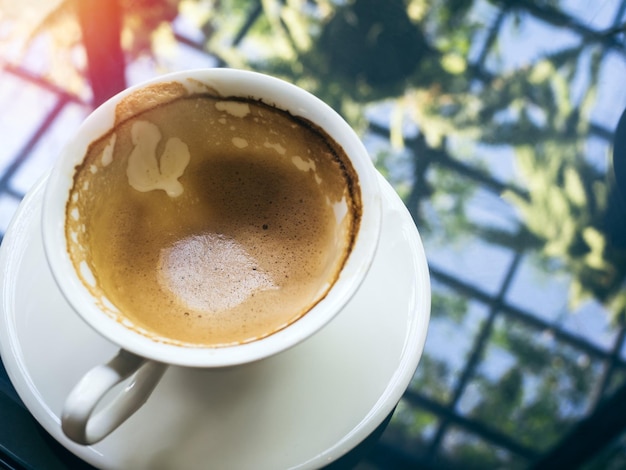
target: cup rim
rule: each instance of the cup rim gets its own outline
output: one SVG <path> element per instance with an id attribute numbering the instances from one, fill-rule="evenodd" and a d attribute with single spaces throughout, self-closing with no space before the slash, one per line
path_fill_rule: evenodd
<path id="1" fill-rule="evenodd" d="M 381 194 L 376 170 L 363 144 L 355 132 L 335 110 L 314 95 L 284 80 L 257 72 L 223 68 L 210 68 L 181 71 L 159 76 L 130 87 L 114 96 L 94 110 L 85 120 L 66 144 L 51 172 L 46 185 L 42 215 L 42 231 L 45 254 L 53 276 L 63 295 L 77 314 L 98 333 L 121 348 L 150 359 L 174 365 L 197 367 L 214 367 L 231 366 L 260 360 L 293 347 L 321 329 L 339 313 L 359 288 L 372 263 L 380 234 L 382 214 Z M 184 346 L 159 341 L 132 330 L 100 310 L 97 302 L 77 275 L 69 255 L 65 238 L 66 203 L 72 186 L 75 168 L 82 160 L 90 143 L 105 134 L 113 126 L 116 106 L 119 101 L 146 86 L 174 81 L 191 86 L 198 81 L 209 85 L 225 97 L 261 98 L 263 102 L 305 118 L 320 126 L 341 146 L 349 157 L 358 175 L 362 202 L 361 224 L 352 250 L 338 278 L 325 297 L 306 314 L 286 327 L 266 337 L 243 344 L 215 347 Z"/>

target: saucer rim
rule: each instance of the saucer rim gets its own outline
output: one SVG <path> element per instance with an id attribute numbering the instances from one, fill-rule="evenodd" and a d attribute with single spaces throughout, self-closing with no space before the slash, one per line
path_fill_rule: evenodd
<path id="1" fill-rule="evenodd" d="M 414 291 L 421 293 L 411 300 L 411 317 L 407 324 L 402 353 L 395 364 L 395 369 L 374 406 L 345 437 L 323 452 L 292 468 L 316 468 L 337 460 L 356 447 L 380 425 L 393 410 L 406 390 L 422 356 L 430 318 L 431 296 L 428 266 L 420 235 L 408 211 L 391 186 L 382 175 L 378 174 L 381 185 L 383 213 L 391 208 L 390 201 L 394 199 L 393 210 L 402 210 L 402 220 L 400 224 L 411 231 L 405 239 L 409 245 L 415 278 L 413 283 L 422 286 Z M 111 464 L 111 459 L 90 451 L 90 447 L 79 446 L 70 441 L 61 432 L 58 418 L 32 381 L 20 350 L 17 329 L 14 320 L 15 312 L 11 313 L 13 296 L 17 282 L 16 276 L 6 276 L 16 260 L 10 261 L 9 248 L 20 244 L 26 233 L 41 228 L 40 217 L 35 217 L 40 206 L 47 174 L 41 179 L 25 196 L 8 228 L 0 250 L 0 288 L 3 292 L 2 309 L 0 313 L 0 355 L 4 360 L 6 369 L 13 386 L 31 414 L 54 439 L 71 452 L 91 465 L 100 466 L 107 463 Z"/>

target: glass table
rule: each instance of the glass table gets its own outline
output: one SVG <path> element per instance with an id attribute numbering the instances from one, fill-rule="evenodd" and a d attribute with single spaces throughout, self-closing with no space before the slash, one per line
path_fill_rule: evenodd
<path id="1" fill-rule="evenodd" d="M 62 145 L 94 106 L 124 87 L 164 72 L 199 67 L 240 67 L 276 75 L 313 92 L 340 112 L 359 132 L 378 169 L 406 204 L 425 245 L 432 283 L 432 314 L 425 351 L 412 381 L 389 421 L 348 466 L 361 469 L 446 468 L 554 468 L 554 461 L 566 468 L 621 468 L 626 466 L 626 288 L 626 158 L 624 125 L 615 132 L 626 107 L 626 1 L 541 0 L 283 0 L 83 1 L 83 9 L 70 10 L 67 2 L 28 2 L 28 9 L 0 0 L 0 126 L 3 144 L 0 150 L 0 230 L 3 234 L 21 199 L 53 163 Z M 42 430 L 17 396 L 4 370 L 0 369 L 0 464 L 8 468 L 81 468 L 81 463 Z"/>

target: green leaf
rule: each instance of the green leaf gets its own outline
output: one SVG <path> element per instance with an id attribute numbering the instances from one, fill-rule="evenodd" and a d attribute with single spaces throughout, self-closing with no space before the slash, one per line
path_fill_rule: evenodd
<path id="1" fill-rule="evenodd" d="M 578 171 L 572 167 L 566 167 L 564 171 L 564 189 L 567 195 L 574 205 L 581 208 L 586 206 L 588 202 L 585 189 L 580 175 Z"/>

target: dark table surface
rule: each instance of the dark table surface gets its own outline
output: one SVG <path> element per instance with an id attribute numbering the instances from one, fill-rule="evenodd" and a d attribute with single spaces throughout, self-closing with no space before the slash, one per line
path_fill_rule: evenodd
<path id="1" fill-rule="evenodd" d="M 626 467 L 626 333 L 626 124 L 617 125 L 626 107 L 626 0 L 463 0 L 245 1 L 241 0 L 112 2 L 84 1 L 81 10 L 48 10 L 51 1 L 31 9 L 0 2 L 0 230 L 3 234 L 22 197 L 52 164 L 62 145 L 94 106 L 122 88 L 161 73 L 195 67 L 234 66 L 274 74 L 302 86 L 332 105 L 358 130 L 375 163 L 406 204 L 424 241 L 432 280 L 432 316 L 425 351 L 412 381 L 389 422 L 347 466 L 365 469 L 408 468 L 554 468 L 554 462 L 585 469 Z M 4 369 L 0 367 L 0 464 L 8 468 L 80 468 L 80 463 L 41 429 L 17 396 Z"/>

